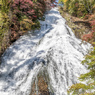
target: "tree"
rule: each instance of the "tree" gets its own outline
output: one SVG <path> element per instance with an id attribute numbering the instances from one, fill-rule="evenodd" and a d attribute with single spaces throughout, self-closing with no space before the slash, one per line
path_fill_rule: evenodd
<path id="1" fill-rule="evenodd" d="M 9 0 L 0 0 L 0 55 L 2 53 L 8 44 L 9 40 L 9 36 L 8 38 L 9 32 L 9 23 L 10 23 L 8 14 L 9 12 L 10 7 L 9 6 L 9 2 L 8 4 Z M 6 44 L 5 45 L 5 43 L 6 43 Z"/>
<path id="2" fill-rule="evenodd" d="M 26 32 L 33 29 L 40 28 L 40 23 L 38 19 L 44 18 L 43 17 L 46 7 L 46 5 L 45 0 L 0 0 L 0 56 L 8 46 L 15 41 L 22 35 Z"/>
<path id="3" fill-rule="evenodd" d="M 72 95 L 95 95 L 95 46 L 92 52 L 91 50 L 91 53 L 87 55 L 86 56 L 84 61 L 82 61 L 82 64 L 86 66 L 87 66 L 87 68 L 89 72 L 85 73 L 87 74 L 82 74 L 79 78 L 80 82 L 81 81 L 86 83 L 79 83 L 72 85 L 68 91 L 68 93 L 72 93 Z"/>
<path id="4" fill-rule="evenodd" d="M 82 17 L 80 16 L 85 16 L 87 14 L 92 14 L 94 12 L 95 8 L 94 9 L 95 5 L 95 0 L 59 0 L 59 2 L 63 2 L 65 5 L 65 10 L 69 12 L 71 14 L 75 16 Z"/>
<path id="5" fill-rule="evenodd" d="M 68 1 L 66 0 L 60 0 L 57 2 L 62 3 L 60 2 L 66 3 Z"/>

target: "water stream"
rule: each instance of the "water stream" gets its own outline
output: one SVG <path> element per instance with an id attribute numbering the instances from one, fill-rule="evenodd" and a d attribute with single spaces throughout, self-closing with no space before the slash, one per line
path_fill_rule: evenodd
<path id="1" fill-rule="evenodd" d="M 40 72 L 44 72 L 46 74 L 48 81 L 48 88 L 51 93 L 52 91 L 52 94 L 50 95 L 67 95 L 67 90 L 69 86 L 78 82 L 77 77 L 81 74 L 87 72 L 85 66 L 84 66 L 81 64 L 80 64 L 83 59 L 84 55 L 86 55 L 91 46 L 89 45 L 91 44 L 84 43 L 79 39 L 77 39 L 70 28 L 66 25 L 66 21 L 60 14 L 57 8 L 52 8 L 45 16 L 45 21 L 40 21 L 41 23 L 41 29 L 33 32 L 29 31 L 26 35 L 23 36 L 7 49 L 3 55 L 2 59 L 2 63 L 0 67 L 0 95 L 30 95 L 32 87 L 32 85 L 37 76 Z"/>

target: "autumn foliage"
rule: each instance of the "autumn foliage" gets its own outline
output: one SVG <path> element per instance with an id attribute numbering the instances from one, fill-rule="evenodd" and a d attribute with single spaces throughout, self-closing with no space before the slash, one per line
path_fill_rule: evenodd
<path id="1" fill-rule="evenodd" d="M 92 31 L 90 33 L 86 34 L 83 35 L 82 39 L 86 41 L 90 41 L 94 42 L 95 40 L 95 20 L 91 21 L 90 22 L 92 28 Z"/>
<path id="2" fill-rule="evenodd" d="M 8 46 L 14 42 L 22 35 L 28 31 L 33 30 L 40 28 L 40 24 L 39 20 L 43 19 L 43 16 L 46 10 L 47 4 L 45 0 L 1 0 L 0 3 L 0 56 Z M 52 1 L 54 0 L 50 0 L 50 2 Z"/>
<path id="3" fill-rule="evenodd" d="M 39 23 L 38 22 L 37 19 L 42 16 L 43 16 L 43 14 L 45 10 L 45 5 L 44 1 L 32 2 L 34 1 L 28 0 L 13 0 L 15 1 L 11 2 L 10 7 L 12 11 L 12 17 L 13 15 L 12 19 L 12 23 L 10 27 L 11 27 L 11 33 L 10 38 L 11 42 L 13 42 L 17 39 L 20 37 L 18 36 L 20 36 L 28 30 L 31 30 L 32 26 L 37 26 L 35 25 Z"/>

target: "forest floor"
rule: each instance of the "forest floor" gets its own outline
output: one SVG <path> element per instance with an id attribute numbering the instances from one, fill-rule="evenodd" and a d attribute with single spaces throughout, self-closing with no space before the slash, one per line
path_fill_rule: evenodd
<path id="1" fill-rule="evenodd" d="M 88 15 L 86 16 L 84 17 L 86 18 L 81 18 L 70 15 L 68 12 L 64 11 L 64 9 L 63 8 L 59 8 L 59 11 L 63 18 L 65 18 L 67 22 L 66 21 L 67 24 L 72 30 L 76 36 L 77 38 L 82 39 L 82 36 L 85 34 L 87 34 L 91 32 L 91 28 L 90 21 L 93 21 L 91 20 L 95 19 L 95 15 L 92 16 L 92 17 Z"/>

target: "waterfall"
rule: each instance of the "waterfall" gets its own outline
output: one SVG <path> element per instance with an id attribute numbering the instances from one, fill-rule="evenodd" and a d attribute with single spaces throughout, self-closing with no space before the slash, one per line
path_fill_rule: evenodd
<path id="1" fill-rule="evenodd" d="M 38 80 L 37 77 L 39 74 L 45 76 L 45 80 L 47 80 L 48 85 L 48 89 L 51 94 L 49 95 L 67 95 L 67 88 L 73 84 L 78 83 L 79 81 L 77 77 L 81 74 L 87 72 L 86 67 L 81 64 L 80 64 L 86 54 L 87 54 L 91 47 L 91 45 L 87 43 L 82 43 L 82 41 L 81 40 L 76 38 L 71 29 L 66 25 L 66 21 L 60 14 L 57 8 L 52 8 L 45 16 L 45 21 L 40 21 L 41 25 L 41 26 L 40 30 L 36 30 L 33 32 L 30 31 L 19 39 L 12 45 L 6 50 L 2 57 L 2 62 L 0 68 L 0 95 L 30 95 L 33 84 L 35 80 L 35 86 Z M 36 85 L 36 89 L 40 89 L 37 87 Z"/>

